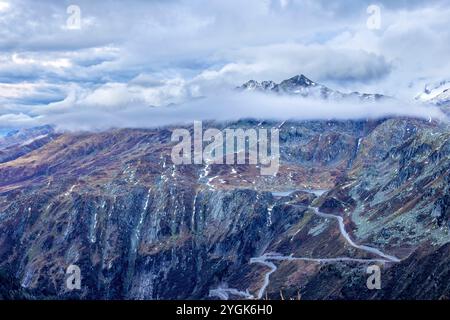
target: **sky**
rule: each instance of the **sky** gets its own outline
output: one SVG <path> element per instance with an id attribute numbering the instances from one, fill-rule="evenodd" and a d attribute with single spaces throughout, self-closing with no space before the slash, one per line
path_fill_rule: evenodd
<path id="1" fill-rule="evenodd" d="M 287 103 L 292 110 L 286 113 L 293 117 L 360 117 L 364 115 L 349 107 L 342 112 L 343 105 L 321 107 L 324 113 L 304 112 L 307 108 L 304 102 L 270 98 L 271 106 L 261 97 L 237 99 L 230 90 L 250 79 L 280 81 L 302 73 L 311 79 L 344 92 L 356 91 L 386 94 L 398 98 L 403 104 L 379 107 L 380 115 L 397 106 L 407 113 L 424 113 L 413 101 L 416 94 L 423 90 L 425 84 L 450 79 L 450 0 L 422 1 L 384 1 L 268 0 L 164 0 L 98 1 L 0 0 L 0 128 L 20 128 L 49 123 L 64 129 L 104 129 L 110 127 L 155 125 L 159 119 L 179 121 L 196 117 L 216 117 L 230 111 L 240 116 L 252 115 L 260 106 L 268 116 L 280 114 L 280 108 Z M 167 111 L 163 107 L 177 105 Z"/>

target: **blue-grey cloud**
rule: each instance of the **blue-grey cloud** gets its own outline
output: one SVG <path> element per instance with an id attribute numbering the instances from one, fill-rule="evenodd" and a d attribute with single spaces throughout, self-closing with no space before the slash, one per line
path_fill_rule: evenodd
<path id="1" fill-rule="evenodd" d="M 81 30 L 72 30 L 65 24 L 69 16 L 66 11 L 73 1 L 0 0 L 0 115 L 4 126 L 27 125 L 34 122 L 37 116 L 49 119 L 51 114 L 71 114 L 74 118 L 83 103 L 89 106 L 84 115 L 106 109 L 125 108 L 123 104 L 162 105 L 181 102 L 201 96 L 215 95 L 225 88 L 231 88 L 249 79 L 280 81 L 301 72 L 316 80 L 339 89 L 376 92 L 405 97 L 414 95 L 423 82 L 448 78 L 450 73 L 450 31 L 448 27 L 450 13 L 449 0 L 424 1 L 375 1 L 381 8 L 381 30 L 369 30 L 366 25 L 368 14 L 366 10 L 372 1 L 279 0 L 217 1 L 188 0 L 154 1 L 133 0 L 125 2 L 76 0 L 81 10 Z"/>

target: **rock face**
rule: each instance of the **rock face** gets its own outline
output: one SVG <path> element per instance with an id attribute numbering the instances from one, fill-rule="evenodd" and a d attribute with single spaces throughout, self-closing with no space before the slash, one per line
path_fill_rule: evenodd
<path id="1" fill-rule="evenodd" d="M 435 299 L 449 297 L 449 273 L 448 254 L 450 210 L 449 170 L 450 166 L 450 134 L 446 125 L 411 119 L 387 119 L 376 121 L 320 121 L 275 123 L 255 121 L 207 125 L 217 127 L 280 127 L 281 166 L 277 177 L 260 176 L 255 165 L 174 165 L 171 161 L 171 128 L 148 130 L 114 130 L 98 133 L 52 133 L 26 144 L 21 141 L 3 147 L 0 165 L 0 266 L 13 281 L 5 281 L 5 287 L 19 285 L 28 297 L 91 299 L 215 299 L 219 298 L 326 299 L 408 298 Z M 366 286 L 366 267 L 377 263 L 382 269 L 382 290 L 369 290 Z M 72 264 L 80 266 L 82 280 L 81 290 L 70 291 L 66 286 L 66 268 Z M 294 81 L 310 87 L 315 85 L 304 77 Z M 264 83 L 267 88 L 275 87 L 274 83 Z M 318 189 L 314 193 L 301 190 Z"/>

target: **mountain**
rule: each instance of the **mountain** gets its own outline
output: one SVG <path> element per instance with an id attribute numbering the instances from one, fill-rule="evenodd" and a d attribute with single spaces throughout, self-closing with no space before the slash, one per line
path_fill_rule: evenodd
<path id="1" fill-rule="evenodd" d="M 379 94 L 369 94 L 356 92 L 348 93 L 343 93 L 339 91 L 331 89 L 321 84 L 319 84 L 309 79 L 303 75 L 298 75 L 283 81 L 278 84 L 272 81 L 264 81 L 260 82 L 253 80 L 247 82 L 237 88 L 238 90 L 247 91 L 282 94 L 289 95 L 294 95 L 306 98 L 333 100 L 355 99 L 359 101 L 378 101 L 389 97 Z"/>
<path id="2" fill-rule="evenodd" d="M 450 243 L 450 131 L 446 124 L 403 118 L 390 118 L 377 120 L 345 121 L 288 121 L 283 123 L 249 120 L 227 123 L 204 123 L 204 128 L 280 128 L 281 167 L 277 176 L 261 176 L 257 165 L 174 165 L 171 161 L 171 127 L 155 129 L 124 129 L 93 133 L 58 133 L 30 148 L 17 152 L 22 141 L 1 150 L 7 155 L 0 162 L 0 270 L 8 270 L 0 279 L 9 279 L 2 288 L 12 288 L 20 293 L 17 284 L 30 296 L 64 299 L 366 299 L 437 299 L 450 297 Z M 72 264 L 80 266 L 82 278 L 81 290 L 69 291 L 65 285 L 67 267 Z M 371 265 L 380 266 L 382 275 L 381 290 L 368 290 L 366 268 Z"/>
<path id="3" fill-rule="evenodd" d="M 8 160 L 12 160 L 41 147 L 58 135 L 54 131 L 54 129 L 50 126 L 42 126 L 16 130 L 9 131 L 6 135 L 0 138 L 0 163 Z"/>
<path id="4" fill-rule="evenodd" d="M 29 144 L 36 140 L 38 140 L 54 133 L 54 129 L 50 126 L 46 125 L 42 126 L 22 129 L 10 130 L 4 135 L 0 137 L 0 150 L 14 145 L 22 144 L 24 145 Z"/>
<path id="5" fill-rule="evenodd" d="M 431 103 L 438 106 L 450 106 L 450 81 L 447 80 L 432 84 L 426 85 L 423 91 L 416 96 L 416 100 L 418 100 L 422 102 Z"/>

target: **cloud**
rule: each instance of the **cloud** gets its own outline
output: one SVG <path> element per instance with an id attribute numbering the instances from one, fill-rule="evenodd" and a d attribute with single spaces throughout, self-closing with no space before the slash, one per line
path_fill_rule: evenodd
<path id="1" fill-rule="evenodd" d="M 9 2 L 4 1 L 0 1 L 0 12 L 4 12 L 8 10 L 9 10 L 10 6 Z"/>
<path id="2" fill-rule="evenodd" d="M 415 96 L 424 83 L 449 78 L 450 62 L 447 58 L 450 47 L 450 33 L 448 26 L 450 12 L 448 0 L 424 1 L 377 1 L 381 8 L 381 30 L 370 30 L 366 28 L 367 8 L 373 1 L 278 0 L 218 1 L 186 0 L 154 1 L 131 0 L 126 3 L 110 0 L 100 2 L 83 0 L 75 1 L 81 10 L 81 30 L 71 30 L 66 23 L 69 16 L 66 10 L 71 1 L 0 0 L 0 114 L 3 118 L 0 126 L 28 125 L 34 122 L 55 121 L 69 115 L 75 119 L 83 119 L 87 124 L 89 115 L 109 119 L 105 123 L 115 124 L 119 110 L 124 113 L 139 110 L 147 114 L 147 107 L 182 103 L 202 96 L 226 98 L 224 91 L 250 79 L 279 81 L 300 73 L 331 87 L 346 91 L 374 92 L 397 96 L 406 101 Z"/>
<path id="3" fill-rule="evenodd" d="M 17 114 L 10 114 L 0 115 L 0 127 L 5 128 L 12 129 L 24 127 L 31 127 L 35 126 L 39 123 L 39 119 L 35 118 L 34 119 L 31 117 L 25 114 L 21 113 Z"/>
<path id="4" fill-rule="evenodd" d="M 405 116 L 446 121 L 446 117 L 438 108 L 416 104 L 405 104 L 395 100 L 373 103 L 362 103 L 358 101 L 327 101 L 286 96 L 269 95 L 261 93 L 244 93 L 232 91 L 233 92 L 222 92 L 216 96 L 193 99 L 181 104 L 164 107 L 152 107 L 144 103 L 136 102 L 123 105 L 115 105 L 107 104 L 102 107 L 87 104 L 84 99 L 82 103 L 70 101 L 71 108 L 56 104 L 44 113 L 39 113 L 42 109 L 35 108 L 33 118 L 23 114 L 19 115 L 8 115 L 0 116 L 0 125 L 5 124 L 8 128 L 15 125 L 26 126 L 35 126 L 51 123 L 59 130 L 68 131 L 87 130 L 104 130 L 112 128 L 150 128 L 168 125 L 178 125 L 190 124 L 194 121 L 231 121 L 248 118 L 284 121 L 289 120 L 316 120 L 373 119 L 391 116 Z"/>

